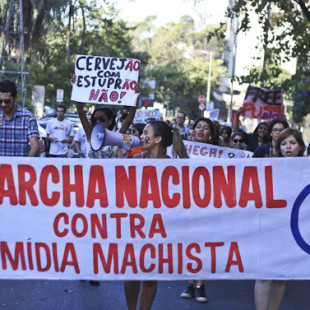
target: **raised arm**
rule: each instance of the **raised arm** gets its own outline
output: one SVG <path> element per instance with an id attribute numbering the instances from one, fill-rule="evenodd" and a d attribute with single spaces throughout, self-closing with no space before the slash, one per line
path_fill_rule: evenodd
<path id="1" fill-rule="evenodd" d="M 81 121 L 81 123 L 84 129 L 87 141 L 91 140 L 90 139 L 91 132 L 92 128 L 91 125 L 90 125 L 83 107 L 83 104 L 79 102 L 73 101 L 74 102 Z M 74 75 L 73 75 L 71 80 L 70 81 L 72 87 L 76 80 L 76 76 Z"/>
<path id="2" fill-rule="evenodd" d="M 239 124 L 240 113 L 241 115 L 244 111 L 243 107 L 242 107 L 240 108 L 239 108 L 236 114 L 236 118 L 234 123 L 233 126 L 233 131 L 235 132 L 240 131 Z"/>
<path id="3" fill-rule="evenodd" d="M 135 91 L 137 95 L 136 104 L 136 105 L 131 107 L 129 111 L 129 113 L 125 120 L 124 120 L 121 128 L 119 131 L 119 133 L 125 134 L 126 133 L 134 118 L 136 112 L 136 108 L 140 99 L 141 94 L 139 86 L 137 86 Z"/>

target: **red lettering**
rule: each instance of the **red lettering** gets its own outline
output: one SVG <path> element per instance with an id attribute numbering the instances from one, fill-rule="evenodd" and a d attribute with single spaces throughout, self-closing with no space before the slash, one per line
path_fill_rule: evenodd
<path id="1" fill-rule="evenodd" d="M 196 256 L 192 254 L 192 250 L 195 250 L 197 254 L 198 253 L 201 253 L 201 250 L 199 244 L 195 243 L 191 243 L 186 249 L 186 256 L 190 259 L 196 262 L 197 266 L 196 268 L 193 267 L 193 263 L 188 263 L 187 266 L 188 271 L 192 273 L 198 273 L 202 268 L 202 261 Z"/>
<path id="2" fill-rule="evenodd" d="M 150 166 L 145 166 L 143 169 L 140 201 L 140 207 L 142 208 L 146 208 L 148 203 L 148 201 L 153 201 L 153 205 L 156 209 L 157 208 L 161 207 L 160 193 L 157 178 L 157 174 L 156 167 Z M 151 190 L 150 194 L 149 192 L 149 187 Z"/>
<path id="3" fill-rule="evenodd" d="M 20 261 L 21 263 L 22 270 L 26 270 L 26 265 L 24 251 L 23 243 L 21 242 L 16 242 L 15 247 L 15 249 L 14 258 L 13 258 L 11 253 L 7 244 L 7 242 L 2 242 L 0 243 L 1 255 L 1 261 L 3 270 L 7 270 L 7 262 L 6 258 L 8 259 L 11 265 L 13 270 L 17 270 L 19 266 Z"/>
<path id="4" fill-rule="evenodd" d="M 96 100 L 100 93 L 100 90 L 94 91 L 96 90 L 92 89 L 89 97 L 89 101 L 94 100 Z"/>
<path id="5" fill-rule="evenodd" d="M 60 233 L 59 226 L 59 222 L 62 218 L 63 220 L 65 225 L 68 225 L 69 223 L 69 218 L 67 214 L 65 213 L 59 213 L 55 218 L 53 225 L 53 228 L 56 236 L 59 237 L 65 237 L 68 233 L 68 229 L 66 228 L 61 232 Z"/>
<path id="6" fill-rule="evenodd" d="M 170 166 L 169 166 L 164 169 L 162 176 L 161 186 L 163 203 L 169 208 L 173 208 L 179 205 L 181 195 L 178 193 L 174 193 L 170 199 L 169 194 L 169 181 L 170 177 L 171 177 L 173 185 L 178 185 L 180 182 L 179 174 L 177 168 Z"/>
<path id="7" fill-rule="evenodd" d="M 158 247 L 158 256 L 159 254 L 158 261 L 158 271 L 159 273 L 163 273 L 163 264 L 166 263 L 168 264 L 168 273 L 172 274 L 173 272 L 173 259 L 172 244 L 171 243 L 167 244 L 167 258 L 162 257 L 164 256 L 163 244 L 159 244 Z"/>
<path id="8" fill-rule="evenodd" d="M 124 166 L 117 166 L 116 165 L 115 170 L 116 200 L 116 206 L 119 207 L 124 207 L 124 195 L 125 195 L 129 206 L 132 207 L 136 207 L 137 205 L 137 198 L 136 175 L 136 168 L 137 167 L 133 166 L 128 167 L 128 174 L 127 176 L 126 170 Z"/>
<path id="9" fill-rule="evenodd" d="M 106 261 L 105 257 L 102 250 L 101 245 L 98 243 L 94 243 L 93 246 L 94 273 L 97 274 L 99 273 L 99 268 L 98 264 L 100 259 L 103 268 L 105 272 L 106 273 L 110 273 L 112 263 L 113 261 L 114 269 L 114 273 L 117 274 L 119 273 L 118 262 L 118 245 L 113 243 L 109 244 L 108 255 L 108 260 Z"/>
<path id="10" fill-rule="evenodd" d="M 222 192 L 227 206 L 231 208 L 236 206 L 236 196 L 235 173 L 235 167 L 233 166 L 228 166 L 227 169 L 228 181 L 226 180 L 223 168 L 224 167 L 218 166 L 213 167 L 214 200 L 214 205 L 217 209 L 218 208 L 222 207 Z"/>
<path id="11" fill-rule="evenodd" d="M 178 249 L 178 274 L 182 274 L 183 272 L 183 245 L 182 243 L 178 243 L 177 245 Z"/>
<path id="12" fill-rule="evenodd" d="M 195 145 L 193 149 L 193 155 L 199 155 L 198 150 L 200 147 L 196 145 Z"/>
<path id="13" fill-rule="evenodd" d="M 246 207 L 247 203 L 251 200 L 255 201 L 255 207 L 257 208 L 261 208 L 263 204 L 262 201 L 261 193 L 259 183 L 257 169 L 257 167 L 245 167 L 243 176 L 242 180 L 242 184 L 239 203 L 240 207 Z M 252 185 L 253 191 L 251 194 L 249 191 L 250 186 L 250 182 L 252 182 Z"/>
<path id="14" fill-rule="evenodd" d="M 285 200 L 275 200 L 273 197 L 273 183 L 272 166 L 266 166 L 265 169 L 265 173 L 266 193 L 266 207 L 269 208 L 283 208 L 287 206 L 287 201 Z"/>
<path id="15" fill-rule="evenodd" d="M 142 230 L 143 226 L 144 228 L 145 221 L 143 216 L 139 214 L 130 214 L 130 228 L 131 238 L 136 238 L 136 231 L 143 240 L 146 237 Z M 139 220 L 139 223 L 136 223 L 136 220 Z"/>
<path id="16" fill-rule="evenodd" d="M 191 204 L 190 190 L 189 171 L 189 167 L 187 166 L 182 166 L 182 179 L 183 199 L 183 207 L 186 209 L 190 208 Z"/>
<path id="17" fill-rule="evenodd" d="M 22 205 L 26 205 L 26 193 L 28 192 L 31 204 L 34 206 L 38 206 L 38 200 L 36 194 L 34 190 L 34 185 L 36 181 L 37 178 L 35 169 L 31 166 L 27 165 L 18 165 L 18 170 L 19 190 L 19 203 Z M 28 181 L 26 181 L 26 174 L 28 173 L 30 177 Z"/>
<path id="18" fill-rule="evenodd" d="M 217 149 L 213 148 L 210 149 L 209 157 L 216 157 L 217 151 Z"/>
<path id="19" fill-rule="evenodd" d="M 51 257 L 50 250 L 47 244 L 43 243 L 35 243 L 35 252 L 36 256 L 37 266 L 39 272 L 44 272 L 49 270 L 51 266 Z M 40 250 L 43 250 L 43 256 L 45 253 L 45 259 L 42 260 L 45 261 L 46 261 L 46 265 L 44 268 L 42 265 L 41 255 L 42 251 Z"/>
<path id="20" fill-rule="evenodd" d="M 29 269 L 32 270 L 34 269 L 33 263 L 32 252 L 31 242 L 27 242 L 27 252 L 29 265 Z"/>
<path id="21" fill-rule="evenodd" d="M 132 243 L 128 243 L 125 248 L 124 257 L 121 270 L 121 274 L 123 274 L 126 272 L 126 268 L 129 266 L 133 267 L 132 268 L 132 272 L 136 274 L 138 272 L 136 263 L 135 254 L 134 248 Z"/>
<path id="22" fill-rule="evenodd" d="M 67 243 L 65 247 L 63 258 L 61 265 L 60 272 L 65 272 L 66 267 L 69 266 L 73 266 L 75 271 L 75 273 L 79 274 L 80 272 L 79 266 L 78 264 L 76 252 L 74 247 L 73 243 Z M 68 259 L 70 254 L 72 259 L 70 262 Z"/>
<path id="23" fill-rule="evenodd" d="M 154 214 L 151 225 L 149 234 L 149 238 L 153 238 L 154 236 L 154 234 L 160 234 L 162 238 L 166 238 L 167 236 L 163 222 L 161 214 Z M 156 228 L 156 227 L 158 223 L 158 228 Z"/>
<path id="24" fill-rule="evenodd" d="M 74 215 L 71 222 L 71 230 L 74 236 L 80 238 L 86 235 L 86 234 L 88 230 L 88 223 L 86 217 L 82 214 L 77 213 L 77 214 Z M 80 232 L 77 231 L 77 227 L 80 226 L 77 224 L 78 220 L 81 220 L 82 222 L 82 231 Z"/>
<path id="25" fill-rule="evenodd" d="M 203 157 L 204 156 L 208 155 L 208 148 L 206 147 L 202 147 L 200 151 L 200 153 Z"/>
<path id="26" fill-rule="evenodd" d="M 3 201 L 3 197 L 9 197 L 10 203 L 10 204 L 15 205 L 18 203 L 16 191 L 14 183 L 13 173 L 12 170 L 12 166 L 7 164 L 1 164 L 0 169 L 0 203 L 1 205 Z M 7 184 L 7 190 L 5 190 L 5 184 Z"/>
<path id="27" fill-rule="evenodd" d="M 44 205 L 49 206 L 55 206 L 59 201 L 60 197 L 60 193 L 58 192 L 52 192 L 51 198 L 48 197 L 47 190 L 48 186 L 47 185 L 47 181 L 50 174 L 52 178 L 52 182 L 56 184 L 60 182 L 60 178 L 58 170 L 55 166 L 51 165 L 46 165 L 42 170 L 40 177 L 39 187 L 40 189 L 40 196 L 42 201 Z"/>
<path id="28" fill-rule="evenodd" d="M 90 208 L 94 207 L 94 202 L 97 198 L 100 202 L 100 206 L 104 208 L 108 206 L 108 199 L 103 168 L 102 166 L 91 166 L 89 176 L 90 174 L 88 188 L 87 201 L 86 205 Z M 96 188 L 99 188 L 98 192 L 96 192 Z"/>
<path id="29" fill-rule="evenodd" d="M 52 252 L 54 263 L 56 273 L 57 272 L 59 272 L 59 267 L 57 251 L 57 243 L 52 243 Z"/>
<path id="30" fill-rule="evenodd" d="M 150 250 L 150 255 L 152 259 L 155 259 L 156 255 L 156 251 L 154 245 L 152 244 L 146 244 L 141 248 L 140 255 L 140 265 L 141 271 L 145 273 L 150 272 L 151 272 L 155 269 L 155 265 L 154 263 L 150 264 L 150 266 L 149 268 L 145 267 L 145 254 L 147 250 Z"/>
<path id="31" fill-rule="evenodd" d="M 111 218 L 115 218 L 116 220 L 116 237 L 120 239 L 121 238 L 121 234 L 122 230 L 121 229 L 121 220 L 122 218 L 126 218 L 128 215 L 125 213 L 115 213 L 110 215 Z"/>
<path id="32" fill-rule="evenodd" d="M 194 200 L 197 206 L 202 208 L 207 207 L 210 202 L 211 196 L 211 184 L 210 177 L 209 173 L 207 169 L 203 167 L 200 167 L 196 168 L 193 174 L 192 181 L 192 191 Z M 200 195 L 200 177 L 202 176 L 204 183 L 203 181 L 204 189 L 204 195 L 202 198 Z"/>
<path id="33" fill-rule="evenodd" d="M 206 242 L 205 245 L 205 247 L 210 247 L 211 257 L 211 272 L 214 273 L 216 272 L 216 247 L 219 247 L 224 245 L 224 242 Z"/>
<path id="34" fill-rule="evenodd" d="M 239 272 L 244 272 L 244 268 L 242 262 L 240 253 L 237 242 L 231 242 L 230 248 L 229 251 L 229 255 L 227 263 L 225 270 L 225 272 L 230 272 L 230 269 L 232 265 L 237 265 L 239 270 Z M 233 260 L 234 255 L 236 256 L 236 260 Z"/>
<path id="35" fill-rule="evenodd" d="M 96 238 L 96 231 L 97 229 L 102 239 L 107 239 L 108 237 L 107 225 L 106 214 L 102 214 L 101 222 L 100 224 L 99 218 L 97 214 L 91 214 L 91 234 L 92 238 Z"/>
<path id="36" fill-rule="evenodd" d="M 84 206 L 84 191 L 83 178 L 83 174 L 82 165 L 75 165 L 74 168 L 75 181 L 76 183 L 71 184 L 70 181 L 70 166 L 63 166 L 62 170 L 63 174 L 63 204 L 65 207 L 69 207 L 71 205 L 71 201 L 70 196 L 71 192 L 75 192 L 76 196 L 76 206 L 80 207 Z"/>

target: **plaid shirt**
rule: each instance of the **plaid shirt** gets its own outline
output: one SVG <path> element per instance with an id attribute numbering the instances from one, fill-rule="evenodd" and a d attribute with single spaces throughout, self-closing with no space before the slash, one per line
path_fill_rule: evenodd
<path id="1" fill-rule="evenodd" d="M 39 139 L 39 134 L 36 120 L 33 114 L 28 110 L 17 105 L 17 110 L 11 119 L 7 120 L 3 112 L 0 109 L 0 156 L 28 156 L 29 150 L 30 150 L 29 143 L 29 139 L 32 137 L 38 137 Z"/>

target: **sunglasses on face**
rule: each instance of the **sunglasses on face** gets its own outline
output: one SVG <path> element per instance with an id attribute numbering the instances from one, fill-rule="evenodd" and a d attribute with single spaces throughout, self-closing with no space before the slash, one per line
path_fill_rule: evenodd
<path id="1" fill-rule="evenodd" d="M 0 99 L 0 103 L 2 103 L 2 102 L 6 104 L 7 104 L 11 103 L 11 99 Z"/>
<path id="2" fill-rule="evenodd" d="M 94 117 L 93 120 L 95 122 L 100 121 L 98 122 L 104 123 L 105 122 L 105 118 L 101 116 L 102 117 Z"/>
<path id="3" fill-rule="evenodd" d="M 243 143 L 243 140 L 241 139 L 233 139 L 233 142 L 236 143 Z"/>

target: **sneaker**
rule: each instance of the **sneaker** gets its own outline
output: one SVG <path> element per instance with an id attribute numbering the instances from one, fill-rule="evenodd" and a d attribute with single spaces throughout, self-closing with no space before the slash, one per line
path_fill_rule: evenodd
<path id="1" fill-rule="evenodd" d="M 90 279 L 89 284 L 95 286 L 99 286 L 100 284 L 100 282 L 95 280 L 91 280 Z"/>
<path id="2" fill-rule="evenodd" d="M 207 303 L 208 301 L 208 299 L 206 295 L 205 294 L 205 289 L 204 284 L 199 287 L 195 287 L 195 292 L 196 300 L 199 302 L 203 303 Z"/>
<path id="3" fill-rule="evenodd" d="M 182 298 L 184 298 L 189 299 L 194 297 L 195 295 L 195 289 L 193 284 L 190 284 L 187 288 L 180 296 Z"/>

